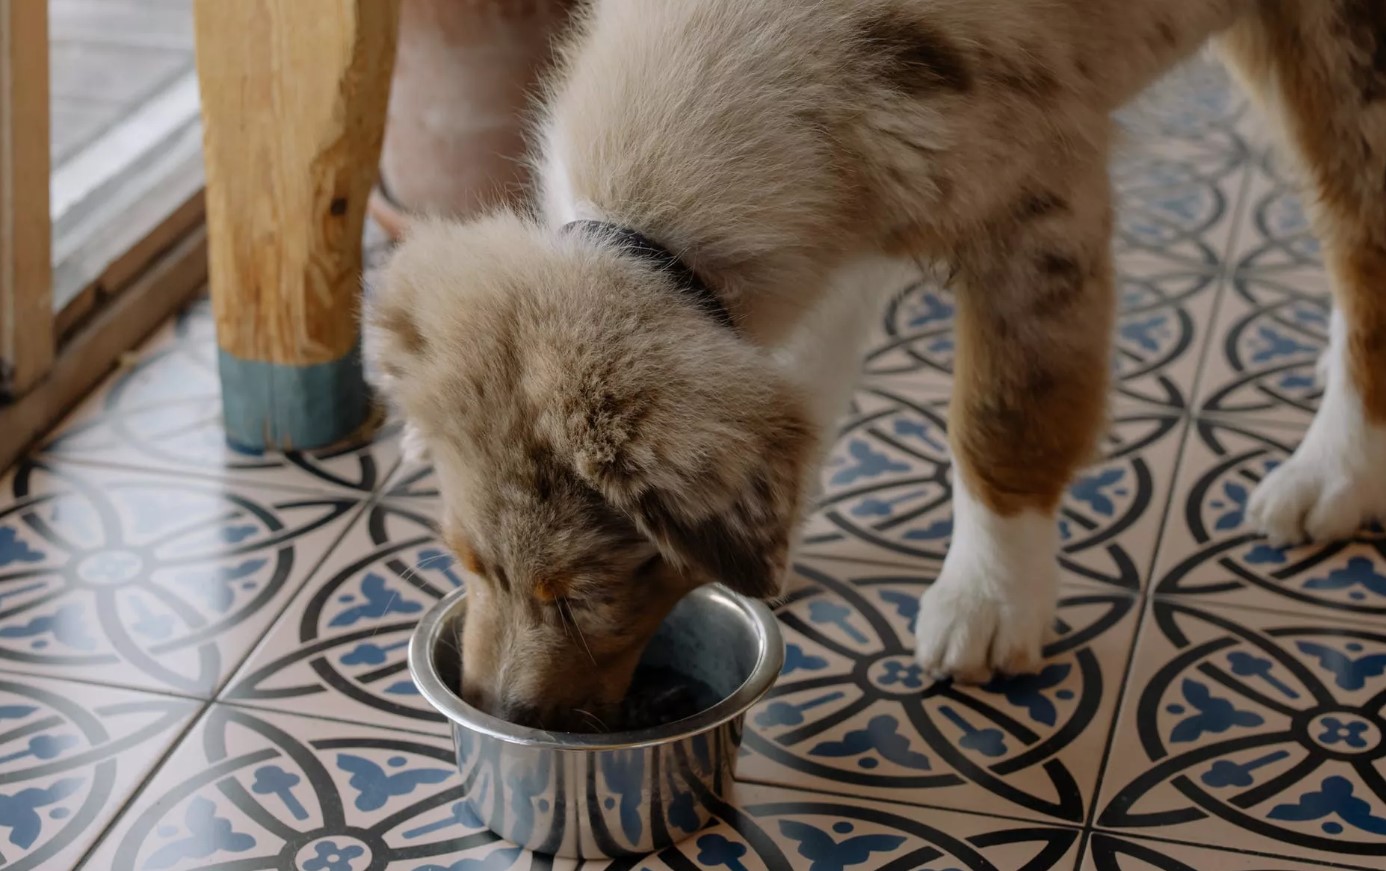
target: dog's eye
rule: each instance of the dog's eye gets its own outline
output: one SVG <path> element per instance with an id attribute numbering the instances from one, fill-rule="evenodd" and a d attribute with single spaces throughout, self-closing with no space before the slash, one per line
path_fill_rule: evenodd
<path id="1" fill-rule="evenodd" d="M 553 604 L 566 601 L 569 597 L 569 586 L 567 580 L 563 578 L 554 578 L 548 577 L 537 580 L 534 586 L 533 594 L 535 599 L 544 604 Z"/>
<path id="2" fill-rule="evenodd" d="M 550 612 L 557 615 L 558 619 L 573 624 L 577 623 L 580 615 L 585 615 L 587 611 L 586 605 L 580 601 L 570 597 L 558 597 L 546 605 Z"/>
<path id="3" fill-rule="evenodd" d="M 449 525 L 445 524 L 443 531 L 444 542 L 454 553 L 463 567 L 472 574 L 479 575 L 486 575 L 485 567 L 465 536 Z"/>

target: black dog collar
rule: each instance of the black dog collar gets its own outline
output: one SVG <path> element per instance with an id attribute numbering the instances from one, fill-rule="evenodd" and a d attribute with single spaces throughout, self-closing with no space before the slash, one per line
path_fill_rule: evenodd
<path id="1" fill-rule="evenodd" d="M 635 230 L 615 224 L 596 220 L 577 220 L 564 225 L 563 231 L 580 230 L 611 241 L 621 249 L 649 263 L 667 276 L 708 315 L 729 329 L 735 329 L 735 323 L 728 309 L 707 284 L 677 256 L 664 247 Z"/>

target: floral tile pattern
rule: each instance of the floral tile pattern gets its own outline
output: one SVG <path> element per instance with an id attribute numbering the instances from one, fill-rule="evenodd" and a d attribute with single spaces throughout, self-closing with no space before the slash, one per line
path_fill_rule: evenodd
<path id="1" fill-rule="evenodd" d="M 494 844 L 498 840 L 456 805 L 461 785 L 448 741 L 292 717 L 254 713 L 217 704 L 211 708 L 103 843 L 90 867 L 116 869 L 201 869 L 235 862 L 234 867 L 295 868 L 319 871 L 381 867 L 396 860 L 414 860 L 413 868 L 444 856 Z"/>
<path id="2" fill-rule="evenodd" d="M 953 531 L 947 413 L 955 348 L 953 293 L 928 283 L 903 288 L 883 315 L 803 537 L 790 590 L 777 611 L 788 649 L 776 688 L 749 713 L 735 789 L 707 827 L 657 856 L 586 864 L 529 854 L 489 833 L 465 808 L 447 730 L 409 681 L 405 647 L 420 614 L 467 579 L 435 534 L 438 489 L 430 468 L 405 465 L 390 422 L 334 450 L 247 456 L 224 446 L 210 311 L 196 304 L 147 344 L 16 467 L 0 475 L 0 865 L 8 869 L 398 871 L 998 871 L 1288 871 L 1380 867 L 1386 839 L 1386 532 L 1368 528 L 1348 542 L 1275 550 L 1245 528 L 1245 503 L 1256 482 L 1293 450 L 1319 400 L 1314 365 L 1327 333 L 1328 283 L 1293 186 L 1246 102 L 1217 68 L 1195 63 L 1120 114 L 1125 141 L 1113 162 L 1119 307 L 1114 343 L 1112 420 L 1097 459 L 1070 486 L 1061 509 L 1063 583 L 1057 636 L 1039 673 L 970 687 L 926 680 L 910 657 L 919 596 L 935 579 Z"/>
<path id="3" fill-rule="evenodd" d="M 449 740 L 217 705 L 213 707 L 94 856 L 90 865 L 109 869 L 300 868 L 310 871 L 363 871 L 368 868 L 472 871 L 574 867 L 576 863 L 525 854 L 490 834 L 459 800 L 461 785 Z M 812 867 L 819 869 L 876 868 L 1073 868 L 1078 830 L 1007 822 L 998 828 L 992 820 L 741 784 L 715 823 L 666 853 L 636 862 L 587 863 L 593 869 L 777 868 Z"/>
<path id="4" fill-rule="evenodd" d="M 1178 600 L 1155 599 L 1140 641 L 1114 745 L 1125 749 L 1108 770 L 1096 822 L 1102 828 L 1207 843 L 1235 843 L 1252 851 L 1369 865 L 1380 860 L 1386 837 L 1386 634 L 1379 628 L 1350 627 L 1309 617 L 1239 609 L 1212 609 Z"/>
<path id="5" fill-rule="evenodd" d="M 1370 621 L 1386 626 L 1386 537 L 1378 530 L 1364 529 L 1350 541 L 1288 548 L 1272 548 L 1245 526 L 1245 512 L 1250 494 L 1261 477 L 1290 454 L 1302 431 L 1260 424 L 1243 418 L 1234 423 L 1212 418 L 1199 421 L 1190 434 L 1153 581 L 1155 593 L 1231 605 L 1271 609 L 1300 614 L 1315 613 L 1346 622 Z"/>
<path id="6" fill-rule="evenodd" d="M 463 583 L 460 567 L 435 537 L 433 500 L 383 500 L 371 506 L 349 532 L 350 547 L 341 548 L 287 608 L 266 641 L 229 685 L 222 698 L 245 704 L 295 708 L 308 703 L 320 715 L 402 729 L 446 734 L 445 721 L 421 698 L 407 672 L 407 646 L 415 621 L 437 600 Z"/>
<path id="7" fill-rule="evenodd" d="M 921 398 L 913 390 L 883 387 L 873 382 L 861 388 L 824 470 L 820 506 L 806 524 L 801 551 L 810 555 L 938 569 L 952 534 L 951 479 L 946 428 L 947 397 Z M 1184 419 L 1156 407 L 1120 402 L 1103 447 L 1106 456 L 1083 471 L 1070 486 L 1062 510 L 1063 564 L 1068 577 L 1128 591 L 1138 590 L 1154 551 L 1161 511 L 1168 497 L 1167 470 L 1175 465 Z"/>
<path id="8" fill-rule="evenodd" d="M 0 867 L 13 870 L 70 867 L 94 842 L 194 716 L 199 705 L 189 700 L 42 678 L 0 674 Z"/>
<path id="9" fill-rule="evenodd" d="M 269 489 L 234 482 L 71 464 L 57 464 L 40 459 L 24 462 L 3 480 L 0 500 L 0 667 L 209 697 L 269 625 L 269 620 L 337 539 L 359 502 L 339 494 Z"/>
<path id="10" fill-rule="evenodd" d="M 1248 196 L 1247 214 L 1230 263 L 1233 278 L 1221 306 L 1215 330 L 1218 340 L 1208 354 L 1207 373 L 1197 402 L 1202 412 L 1306 427 L 1316 409 L 1321 391 L 1316 372 L 1319 357 L 1327 343 L 1330 306 L 1330 285 L 1322 264 L 1322 256 L 1294 184 L 1269 157 L 1253 164 Z"/>
<path id="11" fill-rule="evenodd" d="M 1230 151 L 1244 150 L 1246 142 L 1260 139 L 1264 134 L 1263 123 L 1251 112 L 1245 95 L 1234 86 L 1225 70 L 1220 65 L 1197 62 L 1185 65 L 1172 71 L 1118 113 L 1118 123 L 1125 137 L 1124 145 L 1127 149 L 1144 150 L 1156 153 L 1191 144 L 1200 145 L 1212 143 Z"/>
<path id="12" fill-rule="evenodd" d="M 1082 823 L 1088 810 L 1124 665 L 1130 649 L 1138 604 L 1130 594 L 1074 586 L 1064 590 L 1060 612 L 1060 637 L 1046 650 L 1049 658 L 1041 673 L 970 687 L 928 681 L 912 658 L 914 621 L 926 583 L 918 574 L 878 567 L 841 574 L 841 563 L 801 563 L 790 596 L 778 612 L 786 634 L 787 656 L 779 683 L 749 717 L 741 775 L 757 781 L 828 790 L 851 790 L 851 794 L 1060 822 Z"/>

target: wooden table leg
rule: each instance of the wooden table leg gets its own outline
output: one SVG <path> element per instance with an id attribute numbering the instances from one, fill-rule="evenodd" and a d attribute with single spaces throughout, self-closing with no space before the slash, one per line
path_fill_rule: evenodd
<path id="1" fill-rule="evenodd" d="M 232 445 L 250 449 L 316 448 L 343 439 L 365 422 L 369 403 L 361 371 L 358 321 L 363 220 L 381 149 L 398 22 L 398 0 L 195 0 L 197 63 L 202 93 L 211 291 L 217 331 L 226 433 Z"/>

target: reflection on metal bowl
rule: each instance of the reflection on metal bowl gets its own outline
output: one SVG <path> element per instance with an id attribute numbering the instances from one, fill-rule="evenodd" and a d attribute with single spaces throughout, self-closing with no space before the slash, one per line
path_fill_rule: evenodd
<path id="1" fill-rule="evenodd" d="M 676 671 L 718 690 L 719 702 L 689 718 L 637 731 L 591 734 L 550 732 L 510 724 L 465 704 L 458 694 L 461 682 L 460 637 L 466 605 L 465 591 L 454 592 L 434 606 L 418 625 L 409 648 L 409 670 L 421 693 L 451 724 L 468 807 L 497 834 L 530 850 L 571 858 L 599 858 L 646 854 L 673 844 L 703 827 L 732 782 L 746 711 L 770 689 L 782 667 L 784 652 L 778 625 L 769 609 L 717 585 L 695 590 L 676 606 L 648 647 L 641 664 Z"/>

